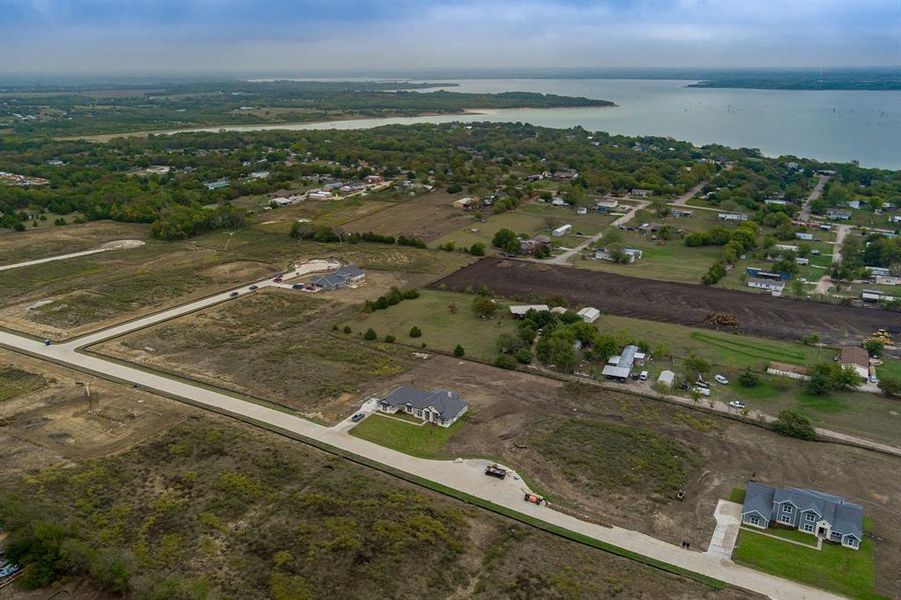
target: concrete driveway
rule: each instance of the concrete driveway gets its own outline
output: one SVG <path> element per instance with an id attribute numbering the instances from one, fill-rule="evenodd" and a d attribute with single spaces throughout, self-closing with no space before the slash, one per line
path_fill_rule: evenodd
<path id="1" fill-rule="evenodd" d="M 361 421 L 355 423 L 352 419 L 355 414 L 362 413 L 367 417 L 377 410 L 378 398 L 373 397 L 368 399 L 362 404 L 358 410 L 343 420 L 332 427 L 333 430 L 341 432 L 348 432 Z"/>
<path id="2" fill-rule="evenodd" d="M 706 554 L 725 560 L 730 561 L 735 545 L 740 527 L 742 505 L 726 500 L 719 500 L 714 514 L 717 524 L 708 547 Z"/>

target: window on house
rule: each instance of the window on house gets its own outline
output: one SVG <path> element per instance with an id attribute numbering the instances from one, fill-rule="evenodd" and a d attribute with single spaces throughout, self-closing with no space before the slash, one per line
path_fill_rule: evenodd
<path id="1" fill-rule="evenodd" d="M 784 506 L 783 504 L 783 511 L 787 514 L 791 514 L 793 511 L 793 506 L 789 504 L 785 504 Z"/>
<path id="2" fill-rule="evenodd" d="M 792 519 L 790 515 L 782 515 L 780 518 L 780 522 L 786 524 L 790 524 L 792 523 Z"/>
<path id="3" fill-rule="evenodd" d="M 813 533 L 814 531 L 815 526 L 811 523 L 807 523 L 803 525 L 803 531 L 810 533 Z"/>
<path id="4" fill-rule="evenodd" d="M 755 516 L 750 516 L 746 519 L 748 523 L 756 526 L 760 524 L 760 521 L 759 517 Z"/>
<path id="5" fill-rule="evenodd" d="M 857 548 L 858 546 L 858 539 L 852 537 L 847 539 L 847 545 L 853 548 Z"/>
<path id="6" fill-rule="evenodd" d="M 810 512 L 805 515 L 805 517 L 806 521 L 811 522 L 815 522 L 817 519 L 817 515 L 814 513 L 810 513 Z"/>

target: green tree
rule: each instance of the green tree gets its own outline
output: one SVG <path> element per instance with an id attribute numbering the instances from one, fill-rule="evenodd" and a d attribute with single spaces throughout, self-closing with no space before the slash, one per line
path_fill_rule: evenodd
<path id="1" fill-rule="evenodd" d="M 377 339 L 377 335 L 374 329 L 372 328 L 368 328 L 364 335 L 364 339 L 372 341 Z"/>
<path id="2" fill-rule="evenodd" d="M 508 228 L 502 228 L 496 232 L 492 240 L 492 245 L 506 252 L 515 253 L 519 251 L 519 239 L 514 231 Z"/>
<path id="3" fill-rule="evenodd" d="M 469 253 L 474 256 L 485 256 L 485 245 L 480 242 L 474 242 L 469 249 Z"/>
<path id="4" fill-rule="evenodd" d="M 683 366 L 688 374 L 692 379 L 696 379 L 698 376 L 709 372 L 711 368 L 711 364 L 706 360 L 694 353 L 691 353 L 683 359 Z"/>
<path id="5" fill-rule="evenodd" d="M 489 298 L 484 296 L 476 296 L 473 300 L 472 305 L 472 309 L 475 315 L 479 318 L 489 318 L 497 312 L 498 306 L 496 302 Z"/>
<path id="6" fill-rule="evenodd" d="M 872 356 L 878 357 L 881 356 L 884 350 L 884 344 L 877 339 L 870 339 L 864 342 L 864 347 L 868 352 Z"/>
<path id="7" fill-rule="evenodd" d="M 409 332 L 409 336 L 412 338 L 418 338 L 422 336 L 422 332 L 420 328 L 416 326 L 412 326 Z"/>
<path id="8" fill-rule="evenodd" d="M 459 344 L 457 344 L 454 349 L 453 352 L 454 356 L 459 357 L 463 357 L 465 353 L 465 351 L 463 347 Z"/>
<path id="9" fill-rule="evenodd" d="M 776 420 L 773 425 L 774 431 L 783 435 L 804 440 L 812 440 L 816 438 L 815 429 L 812 422 L 807 416 L 792 410 L 786 409 L 779 413 Z"/>
<path id="10" fill-rule="evenodd" d="M 754 373 L 749 370 L 746 370 L 739 375 L 738 379 L 738 383 L 743 387 L 750 388 L 755 387 L 760 384 L 760 379 L 758 375 Z"/>
<path id="11" fill-rule="evenodd" d="M 886 396 L 895 397 L 901 396 L 901 377 L 897 377 L 892 375 L 882 375 L 879 380 L 878 385 L 879 388 Z"/>
<path id="12" fill-rule="evenodd" d="M 516 369 L 517 362 L 514 357 L 507 354 L 499 354 L 496 358 L 495 362 L 495 366 L 506 369 Z"/>
<path id="13" fill-rule="evenodd" d="M 343 333 L 348 334 L 350 334 L 352 331 L 351 327 L 349 325 L 345 325 L 343 329 Z"/>

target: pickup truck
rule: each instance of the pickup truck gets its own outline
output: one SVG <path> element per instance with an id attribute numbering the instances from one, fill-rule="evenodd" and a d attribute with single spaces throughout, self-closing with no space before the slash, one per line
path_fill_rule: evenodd
<path id="1" fill-rule="evenodd" d="M 494 477 L 502 480 L 506 478 L 507 474 L 507 470 L 495 464 L 487 465 L 484 473 L 488 476 Z"/>

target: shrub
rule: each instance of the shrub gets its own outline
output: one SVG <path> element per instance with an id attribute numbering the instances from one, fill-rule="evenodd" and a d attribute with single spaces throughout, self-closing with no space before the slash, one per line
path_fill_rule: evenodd
<path id="1" fill-rule="evenodd" d="M 864 342 L 864 347 L 872 357 L 873 356 L 877 357 L 881 356 L 884 350 L 884 344 L 876 339 L 871 339 Z"/>
<path id="2" fill-rule="evenodd" d="M 453 351 L 454 356 L 459 357 L 465 356 L 464 355 L 465 351 L 463 347 L 460 344 L 456 345 Z"/>
<path id="3" fill-rule="evenodd" d="M 506 369 L 511 369 L 511 370 L 516 368 L 517 360 L 513 357 L 509 355 L 505 354 L 499 354 L 496 358 L 495 362 L 495 366 Z"/>
<path id="4" fill-rule="evenodd" d="M 814 427 L 812 421 L 806 416 L 795 411 L 786 409 L 780 412 L 773 426 L 774 431 L 786 436 L 804 440 L 814 440 L 816 436 Z"/>
<path id="5" fill-rule="evenodd" d="M 343 329 L 343 333 L 348 334 L 350 334 L 352 331 L 351 327 L 348 325 L 346 325 Z"/>
<path id="6" fill-rule="evenodd" d="M 759 376 L 752 372 L 748 370 L 740 374 L 738 378 L 738 383 L 743 387 L 751 388 L 759 385 L 760 381 Z"/>
<path id="7" fill-rule="evenodd" d="M 523 364 L 530 364 L 532 357 L 530 349 L 526 347 L 523 347 L 518 350 L 513 355 L 518 363 Z"/>
<path id="8" fill-rule="evenodd" d="M 811 346 L 818 344 L 820 340 L 819 336 L 815 334 L 806 335 L 802 338 L 802 342 L 806 345 Z"/>
<path id="9" fill-rule="evenodd" d="M 418 338 L 422 336 L 422 332 L 420 328 L 416 326 L 414 326 L 410 329 L 409 336 L 412 338 Z"/>
<path id="10" fill-rule="evenodd" d="M 385 339 L 383 340 L 387 343 L 394 343 L 396 340 L 395 336 L 391 335 L 386 335 Z"/>
<path id="11" fill-rule="evenodd" d="M 485 256 L 485 245 L 480 242 L 475 242 L 469 249 L 469 253 L 474 256 Z"/>
<path id="12" fill-rule="evenodd" d="M 885 395 L 893 397 L 901 396 L 901 378 L 890 375 L 882 375 L 879 380 L 878 385 L 880 389 Z"/>
<path id="13" fill-rule="evenodd" d="M 373 328 L 368 328 L 364 335 L 364 339 L 372 341 L 377 339 L 377 335 Z"/>

